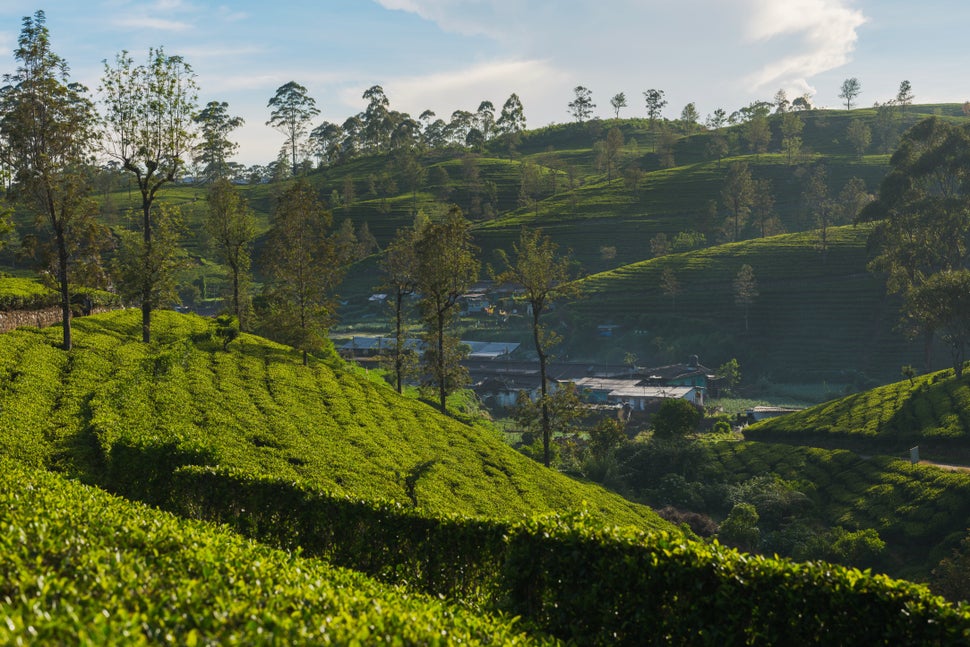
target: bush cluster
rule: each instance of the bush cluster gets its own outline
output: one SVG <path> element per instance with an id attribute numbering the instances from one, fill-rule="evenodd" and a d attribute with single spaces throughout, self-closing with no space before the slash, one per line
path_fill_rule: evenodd
<path id="1" fill-rule="evenodd" d="M 679 535 L 607 527 L 584 512 L 567 515 L 545 515 L 518 522 L 426 517 L 402 505 L 353 500 L 312 490 L 298 484 L 199 467 L 179 469 L 173 482 L 173 503 L 181 512 L 223 522 L 253 537 L 282 546 L 299 547 L 305 552 L 389 581 L 420 587 L 424 592 L 463 599 L 467 603 L 520 616 L 525 622 L 560 638 L 585 644 L 642 644 L 653 640 L 667 644 L 865 644 L 899 642 L 905 644 L 959 644 L 970 639 L 970 608 L 951 606 L 919 585 L 825 563 L 804 563 L 740 554 L 732 549 L 690 541 Z"/>

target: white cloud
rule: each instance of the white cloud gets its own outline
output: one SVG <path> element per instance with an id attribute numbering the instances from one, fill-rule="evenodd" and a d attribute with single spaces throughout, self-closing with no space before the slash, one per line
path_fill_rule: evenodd
<path id="1" fill-rule="evenodd" d="M 746 79 L 753 90 L 759 90 L 779 86 L 799 87 L 810 90 L 808 78 L 842 66 L 847 63 L 858 39 L 858 30 L 867 20 L 861 11 L 848 7 L 843 0 L 757 0 L 754 5 L 755 11 L 748 25 L 747 35 L 751 40 L 764 42 L 783 38 L 796 40 L 798 51 L 765 65 Z"/>
<path id="2" fill-rule="evenodd" d="M 445 31 L 466 35 L 483 35 L 500 40 L 506 36 L 516 21 L 502 20 L 531 13 L 527 4 L 516 0 L 478 0 L 472 3 L 461 0 L 376 0 L 379 4 L 387 9 L 404 11 L 417 15 L 426 20 L 434 22 Z"/>
<path id="3" fill-rule="evenodd" d="M 188 23 L 178 21 L 155 18 L 141 17 L 127 17 L 117 19 L 113 22 L 116 26 L 124 28 L 143 29 L 150 29 L 162 31 L 172 31 L 177 32 L 191 30 L 193 26 Z"/>

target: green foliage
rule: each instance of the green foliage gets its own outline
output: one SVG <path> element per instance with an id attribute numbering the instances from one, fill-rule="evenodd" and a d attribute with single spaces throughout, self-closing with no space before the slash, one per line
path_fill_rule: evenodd
<path id="1" fill-rule="evenodd" d="M 749 503 L 737 503 L 732 509 L 728 516 L 721 524 L 718 531 L 718 538 L 722 541 L 746 551 L 757 550 L 759 546 L 761 533 L 758 527 L 759 516 L 755 506 Z"/>
<path id="2" fill-rule="evenodd" d="M 699 409 L 688 401 L 683 399 L 667 398 L 663 402 L 658 410 L 651 419 L 654 434 L 657 438 L 666 439 L 681 438 L 695 431 L 703 415 Z"/>
<path id="3" fill-rule="evenodd" d="M 393 474 L 434 458 L 438 461 L 416 486 L 422 511 L 511 518 L 538 510 L 570 510 L 577 501 L 588 500 L 618 523 L 661 527 L 666 525 L 648 509 L 542 468 L 508 447 L 494 431 L 441 416 L 423 403 L 398 395 L 378 378 L 372 379 L 332 358 L 315 359 L 303 368 L 292 349 L 243 333 L 224 351 L 210 339 L 215 328 L 210 320 L 160 310 L 156 315 L 157 344 L 145 346 L 132 342 L 139 330 L 137 312 L 120 311 L 76 320 L 76 350 L 68 357 L 58 358 L 52 343 L 59 329 L 24 329 L 0 336 L 0 447 L 5 454 L 20 456 L 36 465 L 49 465 L 124 494 L 160 504 L 168 498 L 166 487 L 174 471 L 185 465 L 218 465 L 286 479 L 302 479 L 314 486 L 369 499 L 410 502 L 402 484 Z"/>
<path id="4" fill-rule="evenodd" d="M 756 423 L 746 430 L 746 437 L 756 440 L 769 440 L 799 437 L 803 442 L 809 439 L 839 438 L 883 453 L 906 450 L 916 444 L 924 444 L 939 452 L 966 447 L 970 442 L 970 417 L 967 413 L 970 402 L 970 382 L 965 377 L 955 378 L 952 371 L 944 371 L 897 382 L 852 395 L 784 416 Z"/>
<path id="5" fill-rule="evenodd" d="M 674 534 L 617 529 L 615 521 L 655 529 L 668 528 L 642 509 L 539 468 L 481 430 L 456 423 L 333 361 L 296 365 L 291 350 L 243 334 L 227 353 L 191 341 L 212 328 L 201 318 L 158 312 L 154 345 L 132 343 L 140 328 L 137 313 L 121 312 L 78 320 L 76 349 L 67 355 L 53 348 L 54 331 L 24 330 L 0 337 L 0 371 L 9 371 L 1 396 L 3 452 L 55 466 L 122 493 L 228 526 L 274 546 L 304 551 L 302 560 L 247 544 L 196 525 L 184 523 L 35 471 L 29 474 L 4 459 L 0 522 L 3 526 L 1 632 L 49 631 L 55 643 L 62 632 L 98 632 L 101 641 L 159 626 L 189 642 L 210 635 L 229 643 L 270 624 L 274 637 L 304 634 L 302 604 L 324 609 L 320 618 L 342 618 L 302 584 L 340 582 L 342 575 L 322 572 L 316 557 L 419 590 L 460 599 L 474 608 L 520 616 L 524 625 L 576 643 L 637 642 L 662 634 L 667 642 L 696 642 L 716 634 L 721 640 L 744 642 L 756 634 L 775 644 L 810 635 L 817 642 L 877 640 L 908 644 L 967 640 L 970 617 L 915 585 L 825 564 L 804 564 L 740 555 L 724 548 L 688 542 Z M 365 583 L 367 604 L 382 620 L 357 607 L 355 593 L 327 594 L 328 604 L 347 604 L 347 630 L 407 638 L 427 625 L 440 632 L 441 617 L 511 642 L 516 630 L 477 614 L 468 621 L 437 603 L 429 611 L 413 592 L 405 598 Z M 528 509 L 569 509 L 583 499 L 594 512 L 521 520 Z M 414 465 L 416 509 L 402 484 L 393 478 L 394 467 Z M 248 589 L 221 588 L 258 580 L 259 619 L 249 614 Z M 74 601 L 74 616 L 47 602 L 47 590 Z M 315 621 L 313 632 L 334 626 Z"/>
<path id="6" fill-rule="evenodd" d="M 930 585 L 934 592 L 954 601 L 970 601 L 970 560 L 970 534 L 966 534 L 958 546 L 933 569 Z"/>
<path id="7" fill-rule="evenodd" d="M 4 644 L 328 644 L 477 644 L 545 642 L 541 635 L 527 635 L 513 620 L 461 609 L 436 599 L 384 587 L 362 575 L 247 541 L 223 529 L 187 521 L 107 495 L 103 492 L 0 457 L 0 641 Z"/>

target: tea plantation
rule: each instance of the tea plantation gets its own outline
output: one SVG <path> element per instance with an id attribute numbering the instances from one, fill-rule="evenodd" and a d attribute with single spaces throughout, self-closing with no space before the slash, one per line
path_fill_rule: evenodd
<path id="1" fill-rule="evenodd" d="M 917 585 L 838 566 L 745 556 L 729 548 L 692 541 L 646 508 L 547 470 L 507 448 L 492 430 L 444 418 L 422 403 L 401 397 L 379 380 L 326 356 L 304 367 L 289 348 L 245 335 L 223 350 L 209 319 L 157 312 L 155 344 L 139 344 L 139 313 L 123 311 L 76 320 L 76 348 L 68 354 L 57 349 L 58 329 L 22 329 L 0 337 L 0 599 L 0 641 L 7 643 L 273 643 L 512 644 L 562 640 L 585 644 L 720 644 L 875 642 L 962 644 L 970 639 L 970 609 L 950 605 Z M 143 501 L 176 513 L 178 517 L 143 506 Z M 225 524 L 222 528 L 185 518 Z"/>

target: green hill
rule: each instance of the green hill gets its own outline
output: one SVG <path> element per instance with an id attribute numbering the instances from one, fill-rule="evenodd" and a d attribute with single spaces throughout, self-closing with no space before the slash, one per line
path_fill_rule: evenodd
<path id="1" fill-rule="evenodd" d="M 646 508 L 542 468 L 507 448 L 492 431 L 443 417 L 424 404 L 398 396 L 382 382 L 329 356 L 303 368 L 296 352 L 245 334 L 223 351 L 209 319 L 160 311 L 155 318 L 156 343 L 138 343 L 139 313 L 122 311 L 77 320 L 74 351 L 57 350 L 57 329 L 22 329 L 0 337 L 0 539 L 0 638 L 9 641 L 144 642 L 389 642 L 396 644 L 547 642 L 546 633 L 579 643 L 638 642 L 653 634 L 692 644 L 711 634 L 739 638 L 752 629 L 784 642 L 814 626 L 821 644 L 842 636 L 954 643 L 968 636 L 970 617 L 921 587 L 836 566 L 747 557 L 723 547 L 692 542 Z M 184 521 L 111 496 L 92 486 L 193 517 L 227 524 L 221 528 Z M 227 527 L 272 546 L 296 550 L 302 558 L 233 537 Z M 334 567 L 342 564 L 400 586 L 382 585 Z M 76 477 L 72 483 L 44 468 Z"/>
<path id="2" fill-rule="evenodd" d="M 135 342 L 138 319 L 134 310 L 78 319 L 76 350 L 66 354 L 56 348 L 56 329 L 21 329 L 0 338 L 0 452 L 39 466 L 53 467 L 119 493 L 162 504 L 168 495 L 166 487 L 176 469 L 190 465 L 235 469 L 286 481 L 293 480 L 339 495 L 409 504 L 407 477 L 422 463 L 431 466 L 413 487 L 418 509 L 434 514 L 465 514 L 508 519 L 539 511 L 578 509 L 584 501 L 614 523 L 667 528 L 651 510 L 544 469 L 505 445 L 496 432 L 441 416 L 425 404 L 399 396 L 381 380 L 352 369 L 336 358 L 318 361 L 305 369 L 289 349 L 245 334 L 224 353 L 212 336 L 212 322 L 201 317 L 158 312 L 158 344 L 147 346 Z"/>
<path id="3" fill-rule="evenodd" d="M 889 454 L 902 452 L 916 445 L 920 446 L 922 455 L 943 461 L 952 460 L 961 461 L 970 457 L 970 379 L 965 375 L 957 380 L 952 370 L 946 370 L 890 384 L 819 405 L 799 412 L 751 425 L 746 431 L 746 436 L 752 439 L 851 447 Z"/>
<path id="4" fill-rule="evenodd" d="M 866 270 L 868 225 L 829 228 L 826 253 L 820 252 L 818 232 L 788 234 L 664 256 L 591 276 L 581 282 L 585 298 L 568 305 L 562 318 L 573 326 L 569 335 L 581 340 L 569 349 L 582 357 L 609 357 L 619 363 L 624 352 L 635 352 L 644 362 L 656 357 L 680 362 L 691 354 L 699 354 L 704 363 L 715 367 L 735 356 L 751 377 L 762 375 L 774 381 L 803 383 L 828 381 L 868 386 L 875 375 L 882 379 L 898 375 L 901 364 L 920 362 L 921 345 L 907 340 L 896 330 L 898 306 L 895 299 L 887 298 L 881 281 Z M 758 293 L 747 308 L 737 303 L 733 282 L 743 264 L 753 267 Z M 662 274 L 669 269 L 680 286 L 677 294 L 664 294 Z M 596 325 L 619 325 L 612 338 L 597 338 Z"/>

